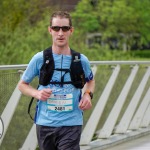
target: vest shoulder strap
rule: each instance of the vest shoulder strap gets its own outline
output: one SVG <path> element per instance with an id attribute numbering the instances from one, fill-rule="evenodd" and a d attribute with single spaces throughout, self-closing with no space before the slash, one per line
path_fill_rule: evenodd
<path id="1" fill-rule="evenodd" d="M 86 80 L 85 82 L 85 75 L 81 61 L 81 55 L 80 53 L 73 50 L 71 50 L 72 56 L 72 60 L 70 68 L 71 72 L 71 79 L 73 83 L 72 84 L 77 88 L 78 88 L 82 89 L 85 84 Z"/>
<path id="2" fill-rule="evenodd" d="M 43 64 L 40 70 L 39 84 L 43 85 L 45 86 L 49 84 L 51 78 L 52 78 L 55 66 L 54 68 L 54 61 L 52 53 L 52 49 L 51 47 L 46 49 L 43 51 Z"/>

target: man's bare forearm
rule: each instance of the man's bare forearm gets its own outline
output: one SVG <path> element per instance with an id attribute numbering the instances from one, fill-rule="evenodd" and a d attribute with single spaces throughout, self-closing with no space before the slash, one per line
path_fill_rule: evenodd
<path id="1" fill-rule="evenodd" d="M 52 92 L 51 89 L 47 88 L 47 89 L 38 90 L 34 88 L 27 83 L 21 80 L 18 85 L 19 90 L 25 95 L 33 97 L 37 99 L 45 101 L 46 100 L 49 98 Z"/>
<path id="2" fill-rule="evenodd" d="M 25 82 L 21 80 L 18 85 L 19 90 L 25 95 L 28 96 L 35 97 L 36 98 L 37 89 L 34 88 L 27 83 L 25 83 Z"/>
<path id="3" fill-rule="evenodd" d="M 95 80 L 93 79 L 94 80 L 90 80 L 90 81 L 86 83 L 85 88 L 85 90 L 89 90 L 90 91 L 93 93 L 95 88 Z"/>

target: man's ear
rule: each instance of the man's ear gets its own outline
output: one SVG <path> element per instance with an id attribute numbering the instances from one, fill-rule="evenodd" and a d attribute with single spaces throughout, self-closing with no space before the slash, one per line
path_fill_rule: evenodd
<path id="1" fill-rule="evenodd" d="M 48 31 L 51 35 L 51 29 L 49 25 L 48 27 Z"/>
<path id="2" fill-rule="evenodd" d="M 74 28 L 73 26 L 70 30 L 71 34 L 74 32 Z"/>

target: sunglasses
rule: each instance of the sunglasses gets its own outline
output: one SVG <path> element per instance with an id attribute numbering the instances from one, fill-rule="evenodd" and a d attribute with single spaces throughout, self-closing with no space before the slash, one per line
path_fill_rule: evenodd
<path id="1" fill-rule="evenodd" d="M 51 29 L 57 32 L 60 31 L 61 28 L 63 32 L 66 32 L 70 30 L 72 28 L 69 26 L 60 26 L 62 27 L 58 26 L 51 26 Z"/>

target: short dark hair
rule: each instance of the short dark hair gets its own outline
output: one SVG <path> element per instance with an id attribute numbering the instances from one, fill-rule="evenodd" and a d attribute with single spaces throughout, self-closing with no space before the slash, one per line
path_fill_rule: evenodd
<path id="1" fill-rule="evenodd" d="M 66 11 L 58 11 L 54 12 L 51 16 L 50 21 L 50 26 L 52 26 L 52 21 L 54 17 L 67 18 L 69 21 L 69 25 L 72 26 L 72 20 L 70 14 Z"/>

